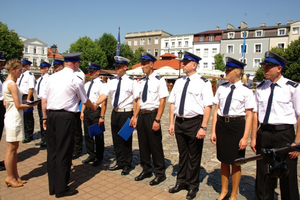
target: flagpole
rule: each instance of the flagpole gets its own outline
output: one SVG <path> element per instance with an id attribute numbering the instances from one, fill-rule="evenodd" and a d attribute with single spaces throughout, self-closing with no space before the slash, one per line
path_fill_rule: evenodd
<path id="1" fill-rule="evenodd" d="M 120 56 L 120 28 L 119 26 L 118 36 L 117 47 L 116 56 Z"/>

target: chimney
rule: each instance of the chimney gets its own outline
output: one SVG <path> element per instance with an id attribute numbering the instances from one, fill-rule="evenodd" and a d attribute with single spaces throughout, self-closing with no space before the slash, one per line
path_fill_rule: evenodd
<path id="1" fill-rule="evenodd" d="M 246 23 L 243 21 L 241 21 L 241 29 L 247 28 L 247 23 Z"/>
<path id="2" fill-rule="evenodd" d="M 260 23 L 260 27 L 266 27 L 266 23 Z"/>
<path id="3" fill-rule="evenodd" d="M 279 22 L 274 25 L 278 26 L 281 25 L 281 22 Z"/>
<path id="4" fill-rule="evenodd" d="M 232 25 L 228 23 L 227 26 L 228 31 L 230 29 L 234 29 L 236 28 Z"/>
<path id="5" fill-rule="evenodd" d="M 216 26 L 216 30 L 219 30 L 219 26 Z"/>
<path id="6" fill-rule="evenodd" d="M 288 25 L 293 23 L 293 20 L 288 20 L 287 22 L 287 26 Z"/>

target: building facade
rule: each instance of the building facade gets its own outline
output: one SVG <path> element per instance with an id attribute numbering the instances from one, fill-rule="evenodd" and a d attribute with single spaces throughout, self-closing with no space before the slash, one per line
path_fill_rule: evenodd
<path id="1" fill-rule="evenodd" d="M 161 54 L 161 37 L 166 36 L 170 36 L 172 35 L 168 33 L 161 30 L 155 30 L 155 31 L 135 32 L 131 33 L 127 33 L 125 36 L 125 40 L 126 44 L 128 44 L 133 51 L 134 51 L 141 47 L 145 49 L 145 51 L 146 51 L 151 54 L 157 58 L 159 58 Z"/>
<path id="2" fill-rule="evenodd" d="M 192 53 L 193 53 L 193 41 L 194 35 L 192 34 L 183 34 L 185 35 L 181 35 L 165 36 L 161 37 L 161 50 L 160 54 L 162 55 L 168 53 L 178 56 L 178 52 L 182 51 L 180 52 L 188 51 Z"/>

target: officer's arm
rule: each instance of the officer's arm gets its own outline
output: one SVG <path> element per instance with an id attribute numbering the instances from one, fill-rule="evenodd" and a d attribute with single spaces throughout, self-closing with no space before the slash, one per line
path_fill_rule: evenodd
<path id="1" fill-rule="evenodd" d="M 256 141 L 258 126 L 258 114 L 257 112 L 253 112 L 252 128 L 251 133 L 251 141 L 250 146 L 254 153 L 256 153 Z"/>
<path id="2" fill-rule="evenodd" d="M 31 101 L 30 100 L 33 95 L 33 88 L 30 88 L 28 91 L 27 101 Z"/>
<path id="3" fill-rule="evenodd" d="M 105 101 L 107 99 L 107 95 L 103 94 L 101 94 L 95 103 L 95 105 L 96 103 L 98 107 L 103 101 Z"/>
<path id="4" fill-rule="evenodd" d="M 47 100 L 44 98 L 43 97 L 41 101 L 42 105 L 42 107 L 43 121 L 42 119 L 43 123 L 43 127 L 46 131 L 47 117 Z"/>

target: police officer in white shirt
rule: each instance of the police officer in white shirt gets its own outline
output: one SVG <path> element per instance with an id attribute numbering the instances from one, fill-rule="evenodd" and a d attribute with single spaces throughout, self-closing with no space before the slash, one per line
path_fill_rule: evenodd
<path id="1" fill-rule="evenodd" d="M 176 80 L 176 81 L 169 97 L 170 107 L 170 118 L 168 131 L 173 137 L 175 135 L 179 152 L 179 168 L 177 176 L 177 181 L 175 186 L 169 189 L 169 193 L 176 193 L 183 189 L 189 189 L 186 198 L 191 199 L 195 198 L 199 187 L 199 178 L 201 158 L 202 154 L 203 142 L 207 130 L 207 126 L 210 116 L 213 98 L 213 95 L 211 83 L 205 78 L 197 74 L 197 66 L 201 58 L 189 52 L 184 52 L 184 57 L 181 61 L 183 64 L 183 71 L 186 75 Z M 176 115 L 175 125 L 174 123 L 174 115 Z"/>
<path id="2" fill-rule="evenodd" d="M 48 71 L 51 66 L 50 64 L 46 62 L 42 62 L 39 67 L 40 67 L 41 76 L 42 77 L 38 78 L 37 83 L 35 89 L 37 97 L 37 98 L 41 99 L 42 97 L 42 93 L 45 92 L 47 83 L 49 76 Z M 45 147 L 46 145 L 46 132 L 43 128 L 43 122 L 42 117 L 43 119 L 42 111 L 42 107 L 40 102 L 37 107 L 38 107 L 38 112 L 40 121 L 40 125 L 41 141 L 35 145 L 39 145 L 41 147 Z"/>
<path id="3" fill-rule="evenodd" d="M 148 184 L 152 185 L 156 185 L 160 183 L 165 180 L 165 165 L 163 148 L 162 143 L 162 137 L 161 126 L 160 122 L 166 102 L 166 98 L 169 94 L 166 83 L 164 78 L 157 75 L 153 72 L 154 63 L 156 59 L 154 56 L 144 51 L 141 55 L 141 64 L 143 72 L 147 75 L 141 79 L 138 83 L 138 87 L 139 97 L 136 101 L 136 108 L 134 111 L 133 123 L 131 124 L 137 129 L 139 145 L 140 155 L 140 162 L 143 170 L 136 178 L 135 176 L 135 181 L 139 181 L 152 176 L 152 171 L 151 160 L 150 156 L 152 155 L 153 164 L 156 171 L 155 178 Z"/>
<path id="4" fill-rule="evenodd" d="M 81 112 L 81 120 L 83 120 L 84 126 L 84 132 L 86 148 L 89 155 L 87 159 L 83 160 L 82 163 L 86 164 L 93 161 L 93 166 L 97 166 L 100 165 L 103 159 L 104 151 L 104 133 L 100 133 L 92 138 L 90 136 L 88 127 L 97 123 L 99 126 L 104 124 L 104 118 L 106 110 L 107 101 L 105 101 L 100 105 L 98 106 L 96 111 L 94 111 L 89 108 L 86 108 L 83 104 Z M 108 88 L 106 82 L 99 78 L 101 68 L 100 64 L 93 63 L 89 63 L 89 73 L 91 80 L 85 84 L 85 89 L 87 96 L 93 103 L 96 102 L 100 95 L 103 94 L 108 95 Z M 97 148 L 94 150 L 94 146 Z"/>
<path id="5" fill-rule="evenodd" d="M 54 195 L 58 198 L 65 196 L 70 196 L 75 194 L 79 191 L 69 189 L 67 186 L 69 182 L 70 173 L 70 169 L 72 161 L 72 151 L 74 143 L 74 137 L 75 129 L 74 131 L 75 114 L 78 110 L 78 105 L 79 99 L 89 108 L 97 110 L 88 98 L 84 89 L 84 83 L 74 72 L 78 70 L 80 63 L 80 59 L 81 53 L 70 53 L 63 55 L 65 62 L 65 68 L 62 70 L 50 76 L 46 88 L 46 92 L 42 97 L 43 121 L 43 126 L 46 130 L 47 138 L 46 136 L 47 144 L 47 165 L 49 185 L 49 194 Z"/>
<path id="6" fill-rule="evenodd" d="M 33 74 L 29 71 L 30 66 L 32 62 L 28 60 L 22 60 L 23 64 L 22 68 L 23 72 L 19 78 L 18 78 L 16 83 L 19 87 L 21 91 L 23 94 L 22 99 L 28 101 L 33 101 L 34 99 L 33 94 L 35 86 L 35 78 Z M 25 139 L 21 142 L 26 143 L 27 143 L 33 140 L 34 125 L 33 108 L 34 107 L 24 110 L 24 123 Z"/>
<path id="7" fill-rule="evenodd" d="M 55 59 L 53 65 L 54 69 L 53 67 L 53 73 L 57 72 L 63 69 L 64 65 L 63 67 L 64 61 L 65 60 L 59 59 Z"/>
<path id="8" fill-rule="evenodd" d="M 251 148 L 255 153 L 260 154 L 262 148 L 270 149 L 286 147 L 288 143 L 292 145 L 300 144 L 300 88 L 298 84 L 282 76 L 281 72 L 288 62 L 278 55 L 269 51 L 265 53 L 265 59 L 261 64 L 264 69 L 264 74 L 267 80 L 263 81 L 257 88 L 255 92 L 255 97 L 256 105 L 254 109 L 254 113 L 251 138 Z M 281 199 L 299 199 L 297 168 L 297 164 L 299 152 L 291 152 L 283 156 L 287 165 L 289 172 L 286 178 L 280 178 L 280 183 Z M 273 178 L 266 175 L 268 166 L 268 161 L 264 159 L 257 161 L 257 165 L 255 191 L 256 199 L 274 199 L 274 189 L 277 184 L 277 178 Z M 296 123 L 296 136 L 294 127 Z"/>
<path id="9" fill-rule="evenodd" d="M 5 62 L 6 61 L 4 57 L 5 52 L 4 51 L 0 51 L 0 83 L 0 141 L 1 141 L 4 125 L 4 117 L 6 110 L 4 105 L 3 104 L 3 100 L 2 87 L 2 83 L 5 81 L 1 71 L 4 68 Z M 0 171 L 5 170 L 4 162 L 2 160 L 0 163 Z"/>

